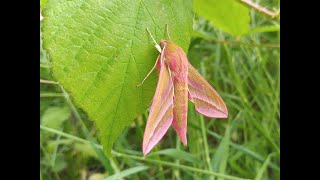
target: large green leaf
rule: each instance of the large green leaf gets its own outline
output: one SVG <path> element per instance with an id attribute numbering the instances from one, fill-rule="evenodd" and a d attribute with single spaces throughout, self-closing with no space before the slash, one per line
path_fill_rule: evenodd
<path id="1" fill-rule="evenodd" d="M 155 72 L 146 80 L 142 86 L 137 87 L 153 66 L 158 54 L 151 39 L 146 30 L 147 26 L 157 40 L 166 39 L 165 24 L 169 24 L 170 38 L 187 51 L 191 37 L 193 16 L 191 0 L 107 0 L 48 0 L 43 10 L 44 21 L 42 26 L 44 46 L 48 53 L 52 64 L 52 70 L 55 77 L 71 95 L 76 105 L 88 113 L 90 119 L 94 120 L 100 132 L 100 138 L 105 151 L 109 156 L 113 143 L 125 127 L 130 124 L 137 115 L 145 111 L 150 104 L 154 93 L 157 80 L 157 76 Z"/>
<path id="2" fill-rule="evenodd" d="M 211 21 L 213 25 L 214 25 L 224 31 L 231 34 L 231 35 L 236 36 L 243 35 L 249 32 L 249 24 L 250 22 L 249 9 L 235 0 L 194 0 L 194 8 L 197 14 Z"/>

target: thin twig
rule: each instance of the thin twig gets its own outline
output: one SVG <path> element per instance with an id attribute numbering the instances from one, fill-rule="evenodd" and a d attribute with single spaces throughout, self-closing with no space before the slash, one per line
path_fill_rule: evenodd
<path id="1" fill-rule="evenodd" d="M 258 11 L 272 18 L 275 18 L 279 17 L 280 14 L 278 10 L 278 12 L 274 12 L 267 9 L 268 8 L 263 7 L 258 4 L 255 3 L 250 0 L 237 0 L 239 1 L 245 5 Z"/>
<path id="2" fill-rule="evenodd" d="M 59 84 L 59 82 L 58 82 L 47 80 L 40 79 L 40 83 L 51 84 Z"/>

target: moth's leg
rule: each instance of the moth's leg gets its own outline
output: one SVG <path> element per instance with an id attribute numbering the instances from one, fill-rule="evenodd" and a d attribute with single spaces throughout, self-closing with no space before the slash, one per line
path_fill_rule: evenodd
<path id="1" fill-rule="evenodd" d="M 189 88 L 188 91 L 188 98 L 193 104 L 194 102 L 190 93 Z"/>
<path id="2" fill-rule="evenodd" d="M 166 32 L 169 40 L 171 40 L 171 39 L 169 35 L 168 24 L 166 24 Z"/>
<path id="3" fill-rule="evenodd" d="M 153 67 L 147 75 L 139 85 L 136 86 L 141 86 L 143 83 L 152 72 L 156 67 L 159 60 L 160 58 L 161 63 L 160 61 L 161 65 L 164 65 L 164 53 L 161 53 L 160 56 L 159 55 Z M 164 52 L 166 47 L 166 46 L 165 44 L 162 50 L 162 52 Z"/>
<path id="4" fill-rule="evenodd" d="M 161 58 L 157 58 L 157 59 L 153 67 L 143 80 L 139 85 L 136 86 L 141 86 L 148 77 L 153 71 L 156 67 L 159 59 Z"/>

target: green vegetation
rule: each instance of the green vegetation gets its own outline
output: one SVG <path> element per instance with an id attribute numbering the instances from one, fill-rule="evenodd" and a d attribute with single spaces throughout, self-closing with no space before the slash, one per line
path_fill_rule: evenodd
<path id="1" fill-rule="evenodd" d="M 141 1 L 150 11 L 142 10 L 133 3 L 130 9 L 123 9 L 124 4 L 116 8 L 107 9 L 118 5 L 108 1 L 85 1 L 78 0 L 64 2 L 49 0 L 40 2 L 44 18 L 41 24 L 40 79 L 47 80 L 40 83 L 40 101 L 41 135 L 40 148 L 41 164 L 40 175 L 41 179 L 79 179 L 83 178 L 110 179 L 274 179 L 280 179 L 280 69 L 279 20 L 273 19 L 245 6 L 241 6 L 240 12 L 247 11 L 250 18 L 248 23 L 245 16 L 243 23 L 232 24 L 232 16 L 219 16 L 214 13 L 201 12 L 201 6 L 209 5 L 202 1 L 194 2 L 196 15 L 193 19 L 191 2 L 177 1 L 173 2 L 165 0 L 155 5 L 153 1 Z M 144 158 L 141 150 L 143 135 L 149 109 L 157 80 L 156 71 L 144 83 L 140 90 L 137 86 L 153 66 L 157 56 L 157 52 L 148 34 L 144 30 L 147 25 L 157 40 L 165 37 L 165 25 L 168 21 L 171 39 L 175 41 L 186 50 L 190 62 L 215 88 L 225 101 L 229 111 L 229 120 L 205 118 L 196 112 L 192 103 L 189 103 L 188 120 L 188 146 L 183 146 L 172 127 L 156 147 Z M 84 91 L 93 80 L 90 73 L 103 64 L 117 64 L 115 69 L 102 71 L 88 93 Z M 271 10 L 280 8 L 278 2 L 262 0 L 257 2 Z M 122 43 L 121 38 L 134 40 L 122 51 L 117 51 Z M 136 27 L 138 32 L 120 30 L 116 24 Z M 134 59 L 139 66 L 128 66 L 128 72 L 121 61 L 131 63 Z M 117 13 L 126 12 L 130 15 L 117 18 Z M 101 114 L 109 114 L 113 116 L 101 118 Z M 161 13 L 157 10 L 160 6 L 165 8 Z M 139 18 L 132 17 L 139 10 Z M 95 24 L 97 31 L 90 32 Z M 108 18 L 115 23 L 108 23 Z M 115 96 L 107 97 L 110 93 Z M 227 5 L 233 4 L 229 0 Z M 84 45 L 79 48 L 78 43 Z M 107 156 L 110 151 L 112 156 Z M 49 81 L 59 82 L 56 84 Z"/>

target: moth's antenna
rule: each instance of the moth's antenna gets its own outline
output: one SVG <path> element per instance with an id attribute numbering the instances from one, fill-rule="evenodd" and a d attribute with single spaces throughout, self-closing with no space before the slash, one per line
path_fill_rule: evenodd
<path id="1" fill-rule="evenodd" d="M 166 32 L 169 40 L 171 40 L 171 39 L 169 35 L 168 24 L 166 24 Z"/>
<path id="2" fill-rule="evenodd" d="M 155 48 L 159 51 L 160 54 L 162 51 L 160 45 L 156 42 L 148 28 L 146 28 L 147 31 L 155 44 Z M 136 86 L 141 86 L 144 82 L 149 76 L 153 71 L 155 69 L 159 59 L 158 57 L 153 67 L 147 75 L 142 81 L 141 83 Z"/>
<path id="3" fill-rule="evenodd" d="M 147 31 L 156 45 L 155 46 L 155 47 L 161 54 L 161 49 L 160 45 L 156 42 L 148 28 L 146 28 Z"/>

